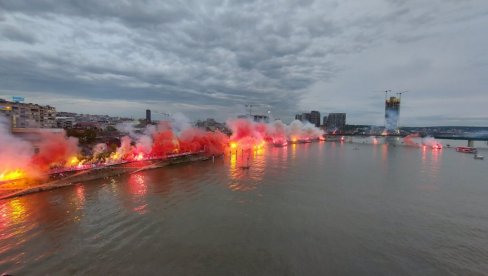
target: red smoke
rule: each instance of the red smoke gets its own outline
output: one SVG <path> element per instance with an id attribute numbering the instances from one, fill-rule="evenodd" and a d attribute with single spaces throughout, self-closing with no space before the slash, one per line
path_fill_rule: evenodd
<path id="1" fill-rule="evenodd" d="M 230 139 L 231 142 L 237 143 L 240 148 L 245 149 L 250 149 L 257 145 L 264 143 L 264 136 L 266 135 L 267 129 L 266 125 L 262 124 L 255 123 L 249 120 L 245 119 L 237 119 L 235 120 L 228 120 L 227 125 L 231 128 L 232 132 Z"/>
<path id="2" fill-rule="evenodd" d="M 304 124 L 295 120 L 289 127 L 278 120 L 270 124 L 252 122 L 247 119 L 236 119 L 227 121 L 227 125 L 232 130 L 231 138 L 219 131 L 212 132 L 194 128 L 182 118 L 173 122 L 175 127 L 168 121 L 161 122 L 158 126 L 151 125 L 146 127 L 142 134 L 130 125 L 124 125 L 130 136 L 122 137 L 118 148 L 113 151 L 104 144 L 97 144 L 93 150 L 93 156 L 88 156 L 84 159 L 80 157 L 80 152 L 77 139 L 66 137 L 65 133 L 41 133 L 37 151 L 35 151 L 33 146 L 26 142 L 21 141 L 9 134 L 6 127 L 0 128 L 0 146 L 4 145 L 0 166 L 0 179 L 14 179 L 24 175 L 35 176 L 48 173 L 51 169 L 55 168 L 59 171 L 75 168 L 81 169 L 101 165 L 115 164 L 126 161 L 135 161 L 153 158 L 163 158 L 171 154 L 203 152 L 208 155 L 219 155 L 225 153 L 229 147 L 233 149 L 261 149 L 267 141 L 283 147 L 292 136 L 311 138 L 321 135 L 321 131 L 310 124 Z M 15 145 L 15 149 L 22 149 L 22 162 L 15 163 L 15 151 L 10 150 L 6 144 Z M 15 166 L 4 166 L 9 164 L 15 164 Z M 17 156 L 21 152 L 17 150 Z M 4 153 L 8 153 L 7 157 Z"/>
<path id="3" fill-rule="evenodd" d="M 210 155 L 216 155 L 223 154 L 229 139 L 227 135 L 224 134 L 219 131 L 213 132 L 207 132 L 199 129 L 191 128 L 185 130 L 180 134 L 179 139 L 179 143 L 181 152 L 189 152 L 204 151 Z"/>
<path id="4" fill-rule="evenodd" d="M 172 131 L 173 130 L 164 130 L 153 134 L 153 147 L 152 145 L 151 155 L 155 157 L 163 157 L 168 154 L 177 153 L 179 152 L 179 145 L 178 141 Z"/>
<path id="5" fill-rule="evenodd" d="M 78 139 L 71 137 L 66 137 L 65 132 L 61 133 L 41 133 L 41 140 L 38 146 L 38 153 L 33 156 L 32 161 L 33 166 L 38 168 L 43 171 L 48 170 L 51 166 L 55 165 L 60 166 L 65 166 L 69 159 L 79 154 Z"/>

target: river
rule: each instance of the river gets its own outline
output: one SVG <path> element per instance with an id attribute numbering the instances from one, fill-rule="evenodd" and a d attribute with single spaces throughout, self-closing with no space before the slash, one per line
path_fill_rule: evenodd
<path id="1" fill-rule="evenodd" d="M 277 148 L 270 147 L 253 153 L 248 158 L 241 153 L 203 162 L 179 165 L 78 184 L 70 187 L 0 201 L 0 272 L 16 275 L 333 275 L 355 274 L 384 275 L 482 275 L 488 271 L 488 162 L 474 159 L 472 154 L 457 153 L 452 149 L 435 150 L 382 144 L 321 142 Z M 480 153 L 487 157 L 488 150 L 483 149 Z"/>

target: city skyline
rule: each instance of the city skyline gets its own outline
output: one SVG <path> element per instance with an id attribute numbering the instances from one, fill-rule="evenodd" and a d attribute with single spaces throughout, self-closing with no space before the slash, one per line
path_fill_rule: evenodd
<path id="1" fill-rule="evenodd" d="M 38 1 L 34 4 L 27 1 L 3 1 L 0 5 L 3 11 L 0 15 L 0 99 L 23 95 L 27 102 L 53 105 L 60 111 L 143 118 L 146 109 L 171 113 L 182 112 L 192 119 L 212 117 L 220 120 L 246 112 L 245 104 L 260 102 L 271 105 L 274 116 L 289 122 L 301 110 L 317 110 L 323 113 L 346 112 L 349 124 L 384 125 L 384 90 L 409 91 L 402 99 L 400 126 L 430 126 L 439 125 L 488 126 L 487 93 L 488 61 L 485 54 L 488 44 L 483 28 L 488 22 L 488 5 L 483 1 L 444 2 L 440 1 L 371 1 L 368 5 L 327 1 L 285 2 L 280 5 L 260 1 L 238 4 L 207 2 L 180 4 L 163 3 L 110 5 L 93 1 L 78 5 L 62 2 Z"/>

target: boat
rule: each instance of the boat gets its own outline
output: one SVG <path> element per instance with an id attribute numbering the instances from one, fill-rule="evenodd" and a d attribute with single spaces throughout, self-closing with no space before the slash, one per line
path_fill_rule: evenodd
<path id="1" fill-rule="evenodd" d="M 476 154 L 474 155 L 474 159 L 479 160 L 484 160 L 484 157 L 480 155 Z"/>
<path id="2" fill-rule="evenodd" d="M 472 153 L 476 154 L 477 153 L 477 149 L 472 147 L 456 147 L 456 151 L 458 152 L 467 153 Z"/>
<path id="3" fill-rule="evenodd" d="M 437 143 L 433 145 L 432 144 L 432 149 L 437 150 L 441 150 L 442 149 L 442 145 Z"/>

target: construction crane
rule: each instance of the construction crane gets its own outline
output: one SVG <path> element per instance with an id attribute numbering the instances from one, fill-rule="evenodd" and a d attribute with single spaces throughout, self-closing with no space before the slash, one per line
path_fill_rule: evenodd
<path id="1" fill-rule="evenodd" d="M 402 94 L 409 92 L 407 91 L 404 91 L 396 93 L 399 97 L 399 98 L 401 102 L 401 98 Z"/>
<path id="2" fill-rule="evenodd" d="M 161 115 L 162 115 L 163 119 L 162 120 L 166 121 L 170 121 L 171 119 L 171 114 L 155 110 L 151 110 L 151 112 Z"/>

